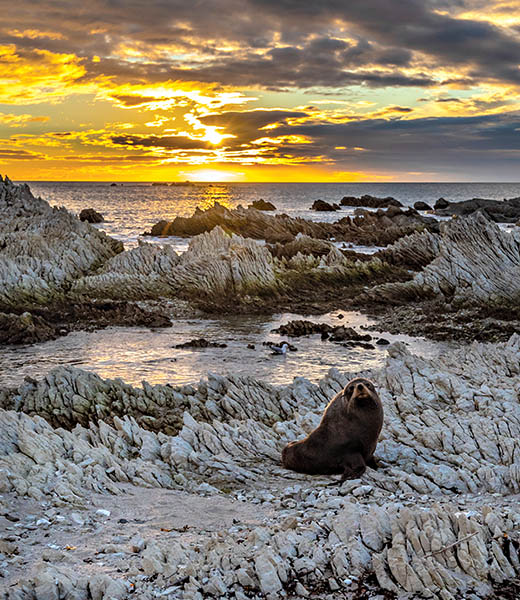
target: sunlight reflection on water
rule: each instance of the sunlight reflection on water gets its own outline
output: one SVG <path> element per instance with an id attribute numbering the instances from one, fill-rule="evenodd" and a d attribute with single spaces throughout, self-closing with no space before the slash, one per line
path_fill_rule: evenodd
<path id="1" fill-rule="evenodd" d="M 270 330 L 289 320 L 303 317 L 285 312 L 271 317 L 246 317 L 240 316 L 215 319 L 180 319 L 170 328 L 153 331 L 145 328 L 111 328 L 96 332 L 76 332 L 54 341 L 28 346 L 6 348 L 0 357 L 0 379 L 2 387 L 20 384 L 26 375 L 38 379 L 60 364 L 72 365 L 95 372 L 105 378 L 119 378 L 136 386 L 145 380 L 152 384 L 161 383 L 182 384 L 196 382 L 209 373 L 248 375 L 277 384 L 288 384 L 298 375 L 316 382 L 333 366 L 342 371 L 356 371 L 383 366 L 386 354 L 386 346 L 377 346 L 372 350 L 360 348 L 346 348 L 328 341 L 321 341 L 319 335 L 290 339 L 299 351 L 288 353 L 285 357 L 272 355 L 262 342 L 267 341 L 279 342 L 281 337 Z M 389 341 L 401 340 L 408 343 L 410 350 L 431 358 L 446 349 L 448 345 L 402 335 L 382 334 Z M 357 329 L 372 322 L 359 313 L 345 312 L 342 320 L 336 312 L 320 317 L 304 317 L 313 321 L 352 326 Z M 216 342 L 227 344 L 227 348 L 190 349 L 176 349 L 175 345 L 200 337 Z M 255 344 L 255 350 L 247 348 L 247 344 Z M 375 340 L 380 336 L 371 332 Z"/>

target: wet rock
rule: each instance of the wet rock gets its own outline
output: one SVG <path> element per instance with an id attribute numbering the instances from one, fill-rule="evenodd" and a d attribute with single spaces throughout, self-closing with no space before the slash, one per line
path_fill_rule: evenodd
<path id="1" fill-rule="evenodd" d="M 379 338 L 376 342 L 377 345 L 389 345 L 390 343 L 390 341 L 384 338 Z"/>
<path id="2" fill-rule="evenodd" d="M 263 199 L 259 199 L 252 202 L 248 207 L 248 208 L 252 208 L 257 210 L 270 211 L 274 211 L 276 210 L 276 206 L 272 203 L 264 200 Z"/>
<path id="3" fill-rule="evenodd" d="M 194 339 L 184 343 L 178 344 L 173 347 L 177 348 L 226 348 L 227 344 L 223 343 L 213 342 L 209 341 L 204 338 L 200 338 L 198 339 Z"/>
<path id="4" fill-rule="evenodd" d="M 329 339 L 330 341 L 337 342 L 348 340 L 362 341 L 364 342 L 372 340 L 371 334 L 360 334 L 352 328 L 342 325 L 338 326 L 334 326 L 324 323 L 317 323 L 305 320 L 294 320 L 282 325 L 278 328 L 271 330 L 275 333 L 292 337 L 297 337 L 315 334 L 321 334 L 323 339 Z"/>
<path id="5" fill-rule="evenodd" d="M 487 218 L 496 222 L 515 223 L 520 217 L 520 197 L 506 200 L 496 200 L 476 198 L 459 202 L 451 202 L 446 206 L 436 206 L 439 202 L 435 205 L 436 213 L 441 216 L 464 216 L 472 214 L 478 211 L 483 212 Z"/>
<path id="6" fill-rule="evenodd" d="M 439 210 L 445 209 L 449 207 L 451 203 L 441 197 L 435 202 L 434 207 L 435 210 Z"/>
<path id="7" fill-rule="evenodd" d="M 331 204 L 327 202 L 320 199 L 319 199 L 315 201 L 311 207 L 311 210 L 318 211 L 333 211 L 340 210 L 340 207 L 336 204 Z"/>
<path id="8" fill-rule="evenodd" d="M 57 329 L 41 317 L 25 312 L 20 315 L 0 312 L 0 344 L 30 344 L 55 339 L 59 336 Z"/>
<path id="9" fill-rule="evenodd" d="M 401 202 L 392 197 L 388 197 L 382 198 L 369 195 L 364 195 L 360 197 L 350 196 L 344 196 L 340 202 L 341 206 L 357 206 L 375 208 L 386 208 L 390 206 L 401 207 L 403 206 Z"/>
<path id="10" fill-rule="evenodd" d="M 96 223 L 100 223 L 104 221 L 104 216 L 92 208 L 87 208 L 89 209 L 84 209 L 80 212 L 79 217 L 80 220 L 95 224 Z"/>
<path id="11" fill-rule="evenodd" d="M 419 211 L 427 211 L 432 210 L 432 207 L 425 202 L 421 201 L 418 201 L 414 203 L 414 208 Z"/>

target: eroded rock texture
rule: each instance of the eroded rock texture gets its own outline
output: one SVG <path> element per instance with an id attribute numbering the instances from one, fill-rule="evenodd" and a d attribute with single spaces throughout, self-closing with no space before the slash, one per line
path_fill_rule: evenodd
<path id="1" fill-rule="evenodd" d="M 122 244 L 112 239 L 87 223 L 83 223 L 76 217 L 62 208 L 51 208 L 46 201 L 33 197 L 27 185 L 13 185 L 7 177 L 0 181 L 0 309 L 9 313 L 9 309 L 42 305 L 63 299 L 72 281 L 96 268 L 123 250 Z"/>
<path id="2" fill-rule="evenodd" d="M 383 284 L 370 291 L 367 296 L 377 301 L 400 303 L 424 299 L 435 299 L 457 306 L 518 307 L 520 298 L 520 238 L 517 232 L 506 232 L 479 213 L 466 218 L 453 220 L 442 225 L 440 236 L 436 237 L 425 234 L 410 236 L 396 243 L 396 253 L 406 261 L 410 261 L 410 256 L 417 252 L 421 257 L 418 262 L 424 263 L 434 257 L 412 280 L 402 283 Z"/>
<path id="3" fill-rule="evenodd" d="M 300 234 L 319 239 L 332 239 L 360 244 L 385 246 L 414 231 L 428 229 L 437 232 L 438 224 L 434 219 L 420 215 L 414 209 L 402 210 L 394 206 L 385 211 L 381 209 L 376 212 L 362 211 L 355 217 L 345 217 L 333 223 L 307 221 L 301 218 L 293 218 L 283 214 L 273 216 L 251 208 L 228 209 L 216 202 L 214 206 L 204 211 L 197 208 L 192 217 L 176 217 L 173 222 L 161 221 L 152 227 L 150 234 L 157 236 L 173 236 L 190 237 L 209 231 L 218 226 L 228 232 L 249 238 L 265 240 L 269 243 L 284 243 L 292 241 L 296 235 Z"/>
<path id="4" fill-rule="evenodd" d="M 520 574 L 519 550 L 520 432 L 520 338 L 514 335 L 506 345 L 476 344 L 429 361 L 410 354 L 402 344 L 391 345 L 386 368 L 365 374 L 376 382 L 385 408 L 385 423 L 376 454 L 381 467 L 339 488 L 329 487 L 330 478 L 299 475 L 281 469 L 280 449 L 290 440 L 300 438 L 316 426 L 327 401 L 354 375 L 333 370 L 317 386 L 301 378 L 289 386 L 275 387 L 251 378 L 211 376 L 197 385 L 180 387 L 144 385 L 143 390 L 70 368 L 60 368 L 38 383 L 28 382 L 16 390 L 3 390 L 0 402 L 0 492 L 18 497 L 23 495 L 69 506 L 85 506 L 92 491 L 119 495 L 122 485 L 180 488 L 196 493 L 229 494 L 239 502 L 268 508 L 270 516 L 251 529 L 246 522 L 212 534 L 196 530 L 172 536 L 149 535 L 133 553 L 123 553 L 121 565 L 137 567 L 114 577 L 120 593 L 131 588 L 147 599 L 162 592 L 175 598 L 223 597 L 254 598 L 261 594 L 274 599 L 290 592 L 297 597 L 353 590 L 355 579 L 372 573 L 381 589 L 414 598 L 485 598 L 494 587 Z M 50 566 L 27 572 L 23 584 L 9 586 L 4 598 L 42 598 L 74 589 L 76 598 L 90 598 L 87 578 Z"/>

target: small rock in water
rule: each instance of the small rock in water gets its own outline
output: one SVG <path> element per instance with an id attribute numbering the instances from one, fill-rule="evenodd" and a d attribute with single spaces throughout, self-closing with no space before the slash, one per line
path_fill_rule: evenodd
<path id="1" fill-rule="evenodd" d="M 213 342 L 209 341 L 204 338 L 200 338 L 198 339 L 194 339 L 187 342 L 175 345 L 175 348 L 226 348 L 228 344 Z"/>
<path id="2" fill-rule="evenodd" d="M 432 207 L 426 203 L 422 201 L 418 201 L 414 203 L 414 208 L 419 211 L 422 210 L 432 210 Z"/>
<path id="3" fill-rule="evenodd" d="M 253 343 L 249 344 L 248 343 L 247 348 L 250 349 L 254 350 L 255 348 L 255 344 L 251 344 Z"/>
<path id="4" fill-rule="evenodd" d="M 84 209 L 80 212 L 79 217 L 80 221 L 85 221 L 91 223 L 100 223 L 104 221 L 104 216 L 92 208 L 87 208 L 89 209 Z"/>
<path id="5" fill-rule="evenodd" d="M 272 211 L 276 210 L 276 206 L 270 202 L 266 201 L 263 199 L 253 201 L 250 205 L 249 203 L 248 208 L 252 208 L 257 210 Z"/>
<path id="6" fill-rule="evenodd" d="M 389 345 L 390 343 L 390 341 L 384 338 L 379 338 L 376 342 L 377 345 Z"/>

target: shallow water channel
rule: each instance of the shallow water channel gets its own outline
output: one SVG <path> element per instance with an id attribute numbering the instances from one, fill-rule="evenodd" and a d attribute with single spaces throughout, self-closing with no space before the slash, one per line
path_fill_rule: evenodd
<path id="1" fill-rule="evenodd" d="M 276 384 L 287 384 L 300 375 L 316 382 L 333 366 L 343 371 L 358 371 L 384 365 L 387 346 L 378 346 L 374 343 L 380 336 L 392 342 L 399 340 L 405 342 L 413 353 L 432 358 L 449 347 L 447 343 L 434 342 L 403 335 L 379 334 L 371 331 L 375 348 L 347 347 L 328 341 L 322 341 L 320 335 L 287 339 L 299 350 L 280 356 L 273 355 L 268 347 L 261 344 L 268 341 L 279 342 L 286 338 L 270 331 L 290 320 L 304 318 L 317 322 L 350 326 L 359 331 L 373 322 L 359 312 L 338 313 L 334 312 L 320 317 L 309 317 L 288 313 L 268 317 L 254 316 L 230 316 L 211 319 L 177 319 L 172 327 L 153 331 L 147 328 L 127 328 L 115 327 L 93 332 L 76 332 L 50 342 L 25 346 L 6 347 L 0 354 L 0 387 L 19 385 L 26 375 L 38 379 L 58 365 L 72 365 L 95 372 L 105 378 L 118 378 L 138 386 L 144 379 L 152 384 L 167 383 L 174 385 L 197 382 L 208 373 L 248 375 Z M 179 349 L 175 345 L 197 338 L 204 338 L 209 341 L 227 344 L 227 348 Z M 253 343 L 254 349 L 248 348 Z"/>

